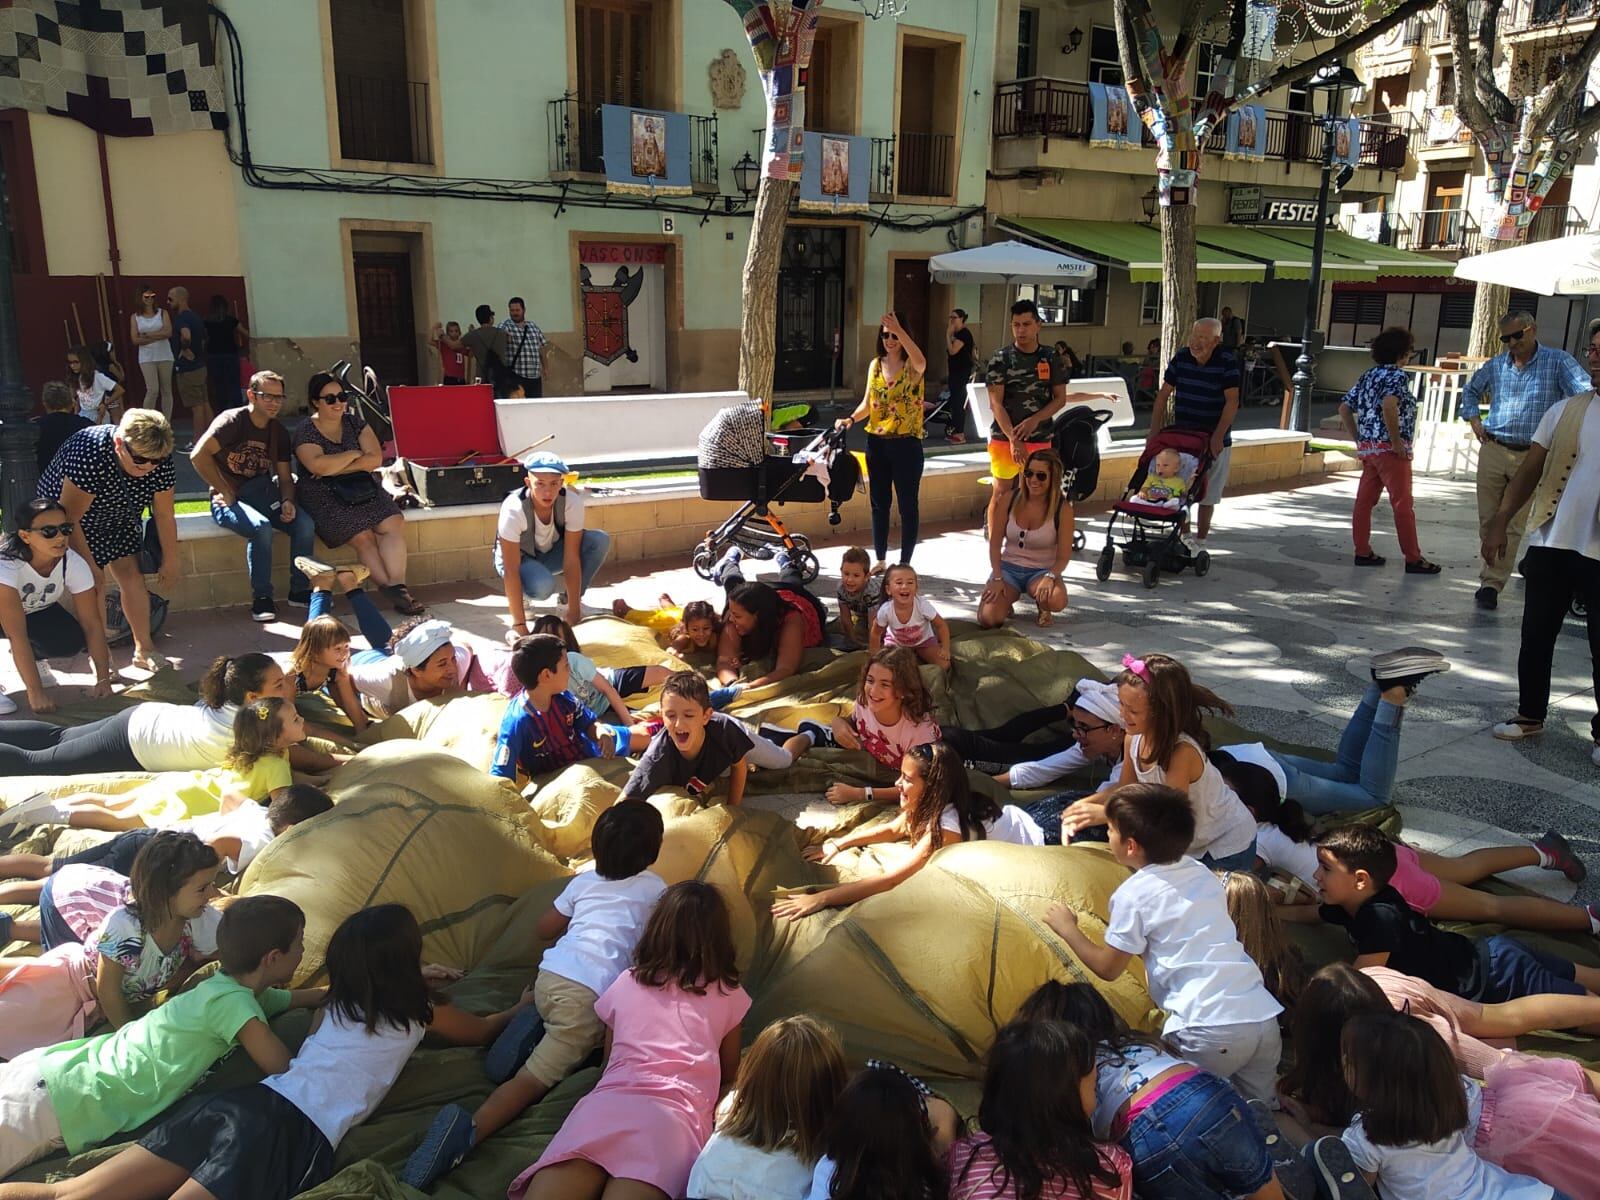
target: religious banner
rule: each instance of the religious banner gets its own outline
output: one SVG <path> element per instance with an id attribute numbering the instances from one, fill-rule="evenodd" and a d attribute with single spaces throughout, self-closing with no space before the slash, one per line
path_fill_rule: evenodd
<path id="1" fill-rule="evenodd" d="M 1091 104 L 1092 122 L 1089 140 L 1091 145 L 1137 150 L 1141 144 L 1140 124 L 1127 89 L 1121 86 L 1092 82 L 1088 84 Z"/>
<path id="2" fill-rule="evenodd" d="M 1231 112 L 1227 118 L 1224 156 L 1229 159 L 1260 160 L 1265 157 L 1267 124 L 1266 106 L 1256 105 L 1244 105 Z"/>
<path id="3" fill-rule="evenodd" d="M 837 212 L 860 212 L 868 209 L 871 144 L 870 137 L 807 132 L 798 203 L 802 210 Z"/>
<path id="4" fill-rule="evenodd" d="M 0 6 L 0 106 L 66 117 L 110 136 L 139 136 L 227 128 L 228 119 L 206 0 L 84 0 L 74 4 L 53 0 L 10 0 Z"/>
<path id="5" fill-rule="evenodd" d="M 1442 145 L 1459 142 L 1471 141 L 1472 134 L 1460 117 L 1454 105 L 1433 106 L 1427 110 L 1426 140 L 1429 145 Z"/>
<path id="6" fill-rule="evenodd" d="M 602 105 L 601 109 L 602 141 L 607 190 L 616 193 L 653 195 L 684 195 L 691 193 L 689 117 L 685 114 L 634 108 L 618 105 Z"/>
<path id="7" fill-rule="evenodd" d="M 1361 119 L 1357 117 L 1351 117 L 1337 124 L 1334 135 L 1333 164 L 1356 166 L 1360 157 L 1362 144 Z"/>

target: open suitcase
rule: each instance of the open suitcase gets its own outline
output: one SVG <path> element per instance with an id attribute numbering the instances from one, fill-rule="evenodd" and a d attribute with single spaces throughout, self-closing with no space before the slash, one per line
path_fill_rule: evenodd
<path id="1" fill-rule="evenodd" d="M 484 384 L 444 386 L 390 386 L 388 392 L 396 455 L 402 461 L 411 486 L 426 507 L 498 502 L 523 482 L 523 471 L 519 462 L 507 457 L 499 443 L 491 385 Z"/>

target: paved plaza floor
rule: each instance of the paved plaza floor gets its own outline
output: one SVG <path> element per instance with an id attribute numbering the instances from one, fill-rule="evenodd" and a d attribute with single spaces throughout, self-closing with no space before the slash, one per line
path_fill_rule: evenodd
<path id="1" fill-rule="evenodd" d="M 1125 652 L 1165 651 L 1183 660 L 1198 679 L 1236 705 L 1243 724 L 1297 742 L 1333 748 L 1367 681 L 1367 659 L 1371 652 L 1408 644 L 1432 646 L 1451 658 L 1453 671 L 1427 681 L 1407 711 L 1396 799 L 1404 811 L 1407 838 L 1428 849 L 1455 852 L 1560 829 L 1593 869 L 1579 898 L 1600 900 L 1600 768 L 1591 763 L 1588 720 L 1594 706 L 1587 644 L 1580 624 L 1570 620 L 1558 649 L 1548 733 L 1535 743 L 1514 746 L 1491 738 L 1488 727 L 1513 713 L 1522 585 L 1514 576 L 1497 612 L 1479 612 L 1471 599 L 1477 584 L 1477 534 L 1472 482 L 1417 478 L 1416 497 L 1423 549 L 1445 569 L 1437 578 L 1405 575 L 1385 505 L 1375 514 L 1376 548 L 1390 563 L 1378 570 L 1352 566 L 1348 518 L 1356 479 L 1348 474 L 1309 488 L 1231 497 L 1218 509 L 1209 575 L 1167 577 L 1151 592 L 1120 562 L 1107 583 L 1096 582 L 1093 565 L 1106 536 L 1103 513 L 1080 519 L 1090 543 L 1069 568 L 1070 609 L 1051 629 L 1038 630 L 1024 611 L 1017 627 L 1047 643 L 1071 647 L 1109 671 Z M 289 649 L 298 633 L 295 623 L 255 626 L 244 608 L 173 615 L 161 647 L 190 678 L 216 653 Z M 971 616 L 989 569 L 983 540 L 975 529 L 935 529 L 914 555 L 926 592 L 947 616 Z M 587 598 L 586 611 L 604 612 L 618 595 L 640 606 L 667 590 L 680 602 L 715 595 L 682 561 L 605 570 Z M 452 584 L 417 589 L 432 611 L 473 637 L 498 645 L 506 627 L 503 596 L 484 584 Z M 1529 869 L 1511 877 L 1563 900 L 1575 891 L 1560 875 Z M 826 597 L 843 547 L 822 551 Z M 9 656 L 2 656 L 0 685 L 22 698 Z M 87 682 L 86 662 L 56 672 L 62 684 Z M 795 796 L 786 806 L 799 817 L 812 801 Z"/>

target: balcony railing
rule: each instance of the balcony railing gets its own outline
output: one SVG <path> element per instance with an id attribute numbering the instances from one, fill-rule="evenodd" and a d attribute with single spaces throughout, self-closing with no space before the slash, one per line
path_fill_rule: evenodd
<path id="1" fill-rule="evenodd" d="M 335 73 L 335 83 L 341 156 L 347 159 L 416 164 L 433 164 L 427 83 Z"/>
<path id="2" fill-rule="evenodd" d="M 1515 8 L 1516 16 L 1513 29 L 1518 29 L 1574 23 L 1591 20 L 1600 15 L 1600 0 L 1519 0 Z"/>
<path id="3" fill-rule="evenodd" d="M 1087 141 L 1093 124 L 1087 83 L 1037 77 L 1001 83 L 996 90 L 992 129 L 994 138 L 1022 137 L 1057 138 Z M 1319 119 L 1308 113 L 1267 109 L 1265 159 L 1317 165 L 1321 159 L 1323 140 Z M 1385 170 L 1398 170 L 1403 164 L 1414 133 L 1413 124 L 1392 114 L 1383 118 L 1362 117 L 1362 146 L 1358 165 Z M 1226 123 L 1218 123 L 1206 138 L 1204 150 L 1220 154 L 1226 147 Z M 1141 126 L 1142 145 L 1153 148 L 1155 142 L 1148 130 Z"/>
<path id="4" fill-rule="evenodd" d="M 1533 242 L 1546 241 L 1575 234 L 1586 233 L 1589 228 L 1589 222 L 1574 205 L 1545 205 L 1534 216 L 1529 226 L 1528 241 Z"/>
<path id="5" fill-rule="evenodd" d="M 1447 43 L 1453 40 L 1453 20 L 1448 6 L 1441 4 L 1435 9 L 1431 22 L 1431 39 L 1434 44 Z M 1470 0 L 1467 9 L 1467 23 L 1469 35 L 1476 35 L 1479 28 L 1486 5 L 1484 0 Z M 1506 23 L 1507 11 L 1502 7 L 1497 14 L 1496 27 L 1503 27 Z"/>
<path id="6" fill-rule="evenodd" d="M 939 197 L 951 195 L 954 189 L 954 134 L 907 131 L 902 130 L 897 136 L 895 153 L 899 194 L 905 195 Z"/>
<path id="7" fill-rule="evenodd" d="M 577 97 L 569 93 L 547 103 L 547 137 L 551 174 L 603 174 L 605 169 L 603 157 L 603 136 L 600 107 L 580 105 Z M 714 192 L 720 190 L 720 156 L 716 115 L 705 116 L 689 114 L 691 183 L 695 188 Z"/>
<path id="8" fill-rule="evenodd" d="M 892 137 L 872 137 L 871 142 L 871 171 L 869 183 L 869 199 L 874 202 L 887 202 L 892 199 L 895 185 L 895 156 L 896 138 Z"/>
<path id="9" fill-rule="evenodd" d="M 1482 238 L 1477 222 L 1465 209 L 1457 207 L 1388 213 L 1382 225 L 1386 236 L 1379 236 L 1381 242 L 1406 250 L 1452 251 L 1462 255 L 1479 253 L 1482 248 Z"/>

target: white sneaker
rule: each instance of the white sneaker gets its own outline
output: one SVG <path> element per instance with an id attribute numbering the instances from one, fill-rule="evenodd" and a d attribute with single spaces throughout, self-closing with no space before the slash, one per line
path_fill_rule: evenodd
<path id="1" fill-rule="evenodd" d="M 14 714 L 18 709 L 17 704 L 12 700 L 2 691 L 0 691 L 0 716 Z"/>
<path id="2" fill-rule="evenodd" d="M 1591 751 L 1590 760 L 1595 766 L 1600 767 L 1600 744 L 1596 744 Z"/>
<path id="3" fill-rule="evenodd" d="M 46 661 L 36 660 L 36 668 L 42 687 L 56 687 L 59 681 Z"/>
<path id="4" fill-rule="evenodd" d="M 1492 736 L 1499 740 L 1515 742 L 1536 738 L 1544 734 L 1544 724 L 1540 722 L 1530 722 L 1515 719 L 1495 724 L 1491 729 Z"/>
<path id="5" fill-rule="evenodd" d="M 1180 535 L 1180 542 L 1184 545 L 1191 555 L 1198 554 L 1201 546 L 1197 539 L 1191 533 L 1185 532 Z"/>

